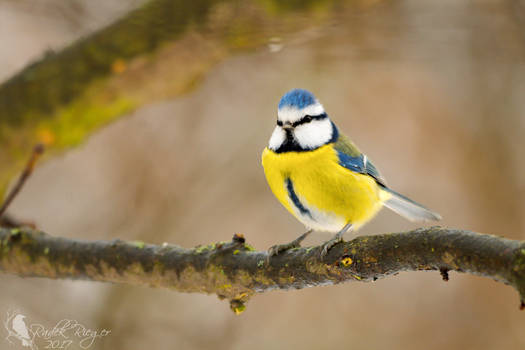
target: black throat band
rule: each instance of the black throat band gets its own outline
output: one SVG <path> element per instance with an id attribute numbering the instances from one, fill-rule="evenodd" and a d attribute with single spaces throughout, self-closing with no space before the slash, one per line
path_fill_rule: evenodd
<path id="1" fill-rule="evenodd" d="M 332 129 L 332 135 L 330 139 L 324 144 L 314 148 L 304 148 L 299 145 L 293 135 L 293 131 L 289 129 L 285 130 L 286 134 L 286 138 L 284 142 L 274 151 L 275 153 L 296 152 L 304 152 L 313 150 L 327 144 L 337 142 L 339 135 L 338 129 L 332 121 L 331 123 Z"/>

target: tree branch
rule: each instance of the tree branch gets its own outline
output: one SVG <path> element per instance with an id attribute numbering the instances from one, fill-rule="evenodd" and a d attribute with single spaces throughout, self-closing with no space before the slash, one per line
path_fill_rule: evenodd
<path id="1" fill-rule="evenodd" d="M 7 195 L 4 201 L 0 206 L 0 220 L 11 203 L 18 194 L 26 182 L 29 177 L 32 173 L 37 160 L 43 154 L 44 150 L 44 144 L 37 144 L 33 149 L 33 151 L 28 161 L 24 170 L 17 181 L 17 182 L 12 189 Z"/>
<path id="2" fill-rule="evenodd" d="M 17 275 L 53 278 L 79 279 L 169 288 L 180 291 L 216 294 L 221 298 L 229 299 L 233 310 L 238 313 L 244 310 L 244 303 L 254 294 L 276 289 L 294 289 L 352 281 L 368 282 L 403 271 L 436 270 L 445 278 L 450 270 L 485 276 L 512 286 L 520 293 L 521 307 L 525 307 L 525 242 L 510 240 L 494 236 L 459 230 L 431 227 L 407 232 L 358 237 L 350 241 L 337 244 L 324 259 L 319 258 L 320 247 L 293 249 L 274 257 L 268 262 L 266 252 L 258 252 L 244 243 L 244 237 L 237 235 L 229 242 L 224 242 L 188 249 L 166 244 L 161 246 L 145 244 L 141 242 L 107 241 L 85 241 L 54 237 L 28 228 L 18 229 L 0 229 L 0 271 Z"/>
<path id="3" fill-rule="evenodd" d="M 21 71 L 0 85 L 0 121 L 5 122 L 9 125 L 17 125 L 41 113 L 48 114 L 64 104 L 70 102 L 84 92 L 91 82 L 109 75 L 112 71 L 114 64 L 120 60 L 126 60 L 153 51 L 167 41 L 177 38 L 190 23 L 197 25 L 202 24 L 215 0 L 188 1 L 180 0 L 151 0 L 127 14 L 110 25 L 72 44 L 59 52 L 47 51 L 42 58 L 26 67 Z"/>

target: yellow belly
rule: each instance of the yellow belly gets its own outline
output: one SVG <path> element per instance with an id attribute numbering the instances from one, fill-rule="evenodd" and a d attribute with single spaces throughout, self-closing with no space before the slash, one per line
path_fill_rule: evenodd
<path id="1" fill-rule="evenodd" d="M 381 190 L 373 178 L 369 176 L 353 172 L 339 165 L 337 153 L 329 143 L 313 151 L 303 152 L 296 152 L 276 153 L 266 148 L 262 155 L 262 163 L 269 186 L 276 197 L 296 218 L 308 227 L 318 230 L 333 232 L 338 232 L 346 223 L 352 223 L 352 228 L 356 229 L 372 218 L 380 209 L 383 201 L 388 198 L 388 193 Z M 306 214 L 295 205 L 287 186 L 287 178 L 291 181 L 298 200 L 310 213 Z"/>

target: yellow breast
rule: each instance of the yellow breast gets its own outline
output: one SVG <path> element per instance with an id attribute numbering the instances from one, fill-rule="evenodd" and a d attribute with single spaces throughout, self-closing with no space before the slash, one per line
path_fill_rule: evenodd
<path id="1" fill-rule="evenodd" d="M 262 163 L 269 186 L 276 197 L 297 219 L 310 228 L 337 233 L 346 223 L 353 223 L 353 229 L 357 228 L 373 217 L 381 207 L 384 195 L 373 178 L 367 175 L 353 172 L 339 165 L 337 153 L 331 143 L 312 151 L 276 153 L 266 148 L 262 155 Z"/>

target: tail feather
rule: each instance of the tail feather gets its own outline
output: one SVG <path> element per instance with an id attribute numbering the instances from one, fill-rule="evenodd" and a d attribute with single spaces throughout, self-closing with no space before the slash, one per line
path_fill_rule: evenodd
<path id="1" fill-rule="evenodd" d="M 400 215 L 411 221 L 437 221 L 441 219 L 441 216 L 437 213 L 430 210 L 410 199 L 388 188 L 384 187 L 383 190 L 390 194 L 389 198 L 383 203 L 386 207 Z"/>

